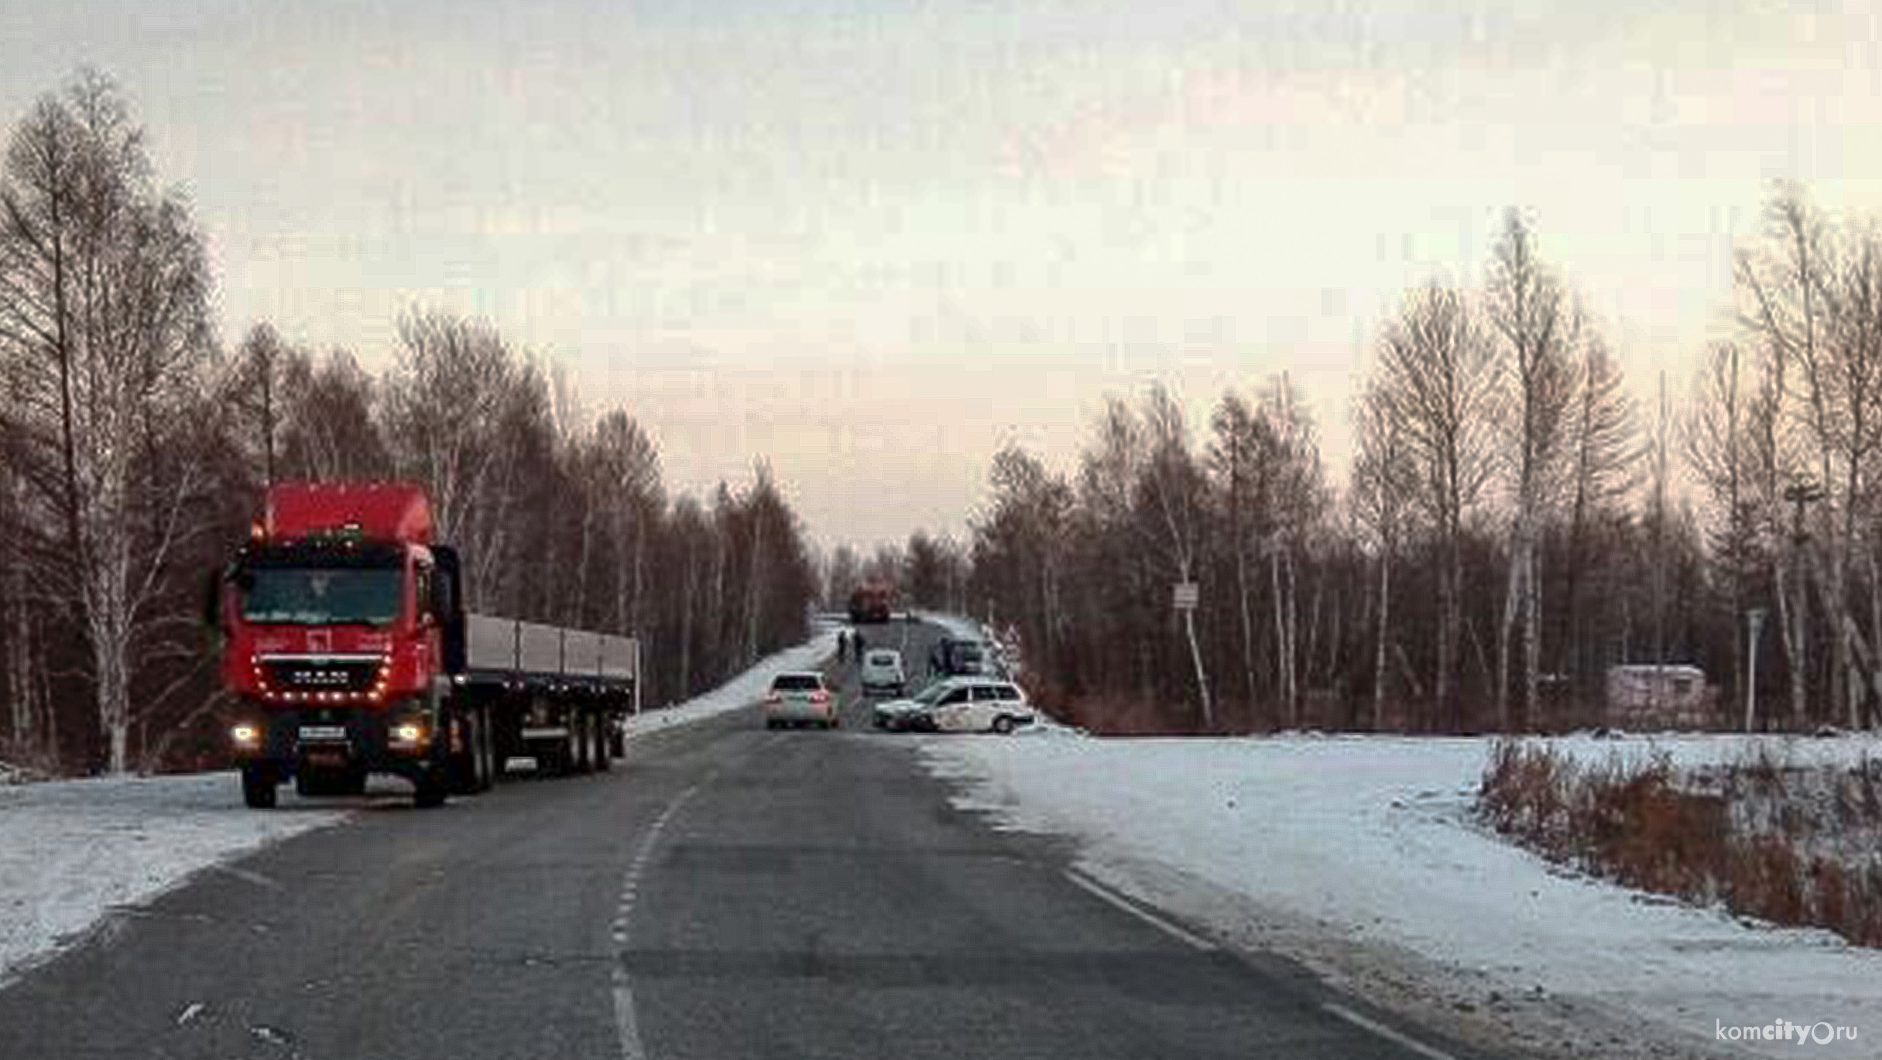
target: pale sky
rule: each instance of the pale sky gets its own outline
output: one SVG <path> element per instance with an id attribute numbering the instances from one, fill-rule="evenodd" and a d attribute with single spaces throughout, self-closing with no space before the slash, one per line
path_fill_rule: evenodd
<path id="1" fill-rule="evenodd" d="M 1235 3 L 1222 0 L 902 0 L 218 2 L 0 0 L 0 118 L 9 126 L 85 62 L 117 77 L 147 128 L 160 175 L 187 187 L 213 245 L 225 341 L 265 318 L 296 342 L 350 347 L 373 370 L 388 363 L 396 314 L 417 302 L 487 315 L 515 342 L 563 362 L 590 412 L 624 406 L 658 438 L 668 488 L 701 492 L 767 454 L 815 541 L 869 544 L 925 528 L 959 534 L 984 497 L 989 456 L 1015 438 L 1069 470 L 1107 391 L 1136 398 L 1156 378 L 1181 395 L 1199 429 L 1221 393 L 1286 369 L 1309 393 L 1336 479 L 1349 458 L 1348 395 L 1405 289 L 1436 274 L 1476 285 L 1503 209 L 1529 210 L 1544 252 L 1579 292 L 1644 396 L 1663 367 L 1682 391 L 1696 353 L 1729 331 L 1731 245 L 1757 230 L 1772 178 L 1800 179 L 1832 211 L 1882 214 L 1882 20 L 1864 3 L 1665 3 Z"/>

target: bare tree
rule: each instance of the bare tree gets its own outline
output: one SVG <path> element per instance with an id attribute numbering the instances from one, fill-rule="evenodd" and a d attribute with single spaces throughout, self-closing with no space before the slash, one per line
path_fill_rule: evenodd
<path id="1" fill-rule="evenodd" d="M 1349 499 L 1358 523 L 1369 530 L 1378 551 L 1378 577 L 1371 713 L 1371 727 L 1376 731 L 1384 728 L 1385 695 L 1387 686 L 1388 645 L 1392 637 L 1391 613 L 1392 565 L 1407 529 L 1410 501 L 1417 484 L 1402 430 L 1389 402 L 1373 388 L 1363 393 L 1356 404 L 1358 452 L 1353 471 Z"/>
<path id="2" fill-rule="evenodd" d="M 1872 231 L 1842 240 L 1794 187 L 1782 188 L 1771 206 L 1771 236 L 1763 253 L 1740 252 L 1737 277 L 1747 306 L 1739 317 L 1746 333 L 1768 353 L 1772 380 L 1785 417 L 1798 426 L 1799 457 L 1810 475 L 1792 469 L 1789 497 L 1797 507 L 1791 561 L 1778 570 L 1790 577 L 1792 594 L 1780 591 L 1780 607 L 1790 612 L 1783 624 L 1791 663 L 1793 714 L 1801 722 L 1806 701 L 1808 584 L 1814 578 L 1829 632 L 1831 660 L 1828 699 L 1830 715 L 1862 725 L 1862 686 L 1844 677 L 1854 671 L 1855 657 L 1868 657 L 1872 687 L 1882 697 L 1882 672 L 1864 642 L 1850 608 L 1849 575 L 1882 454 L 1882 249 Z M 1806 547 L 1804 509 L 1819 493 L 1814 548 Z M 1882 650 L 1882 628 L 1876 628 L 1877 648 Z M 1872 577 L 1872 599 L 1882 590 Z M 1882 602 L 1871 608 L 1882 616 Z"/>
<path id="3" fill-rule="evenodd" d="M 169 435 L 196 413 L 198 373 L 212 350 L 207 255 L 181 195 L 155 188 L 142 134 L 110 80 L 87 71 L 64 94 L 42 98 L 10 141 L 0 188 L 0 346 L 10 390 L 36 444 L 57 456 L 31 463 L 58 470 L 39 480 L 41 495 L 64 529 L 64 557 L 41 570 L 86 630 L 99 724 L 111 772 L 126 770 L 134 711 L 130 690 L 140 641 L 152 620 L 171 553 L 188 528 L 182 509 L 197 499 L 200 466 L 190 460 L 168 462 L 179 481 L 152 481 L 139 465 L 168 448 Z"/>
<path id="4" fill-rule="evenodd" d="M 1590 546 L 1593 528 L 1610 509 L 1624 502 L 1637 486 L 1641 449 L 1633 406 L 1618 366 L 1597 337 L 1590 335 L 1581 356 L 1572 421 L 1572 467 L 1568 535 L 1564 670 L 1577 673 L 1582 663 L 1584 573 L 1591 563 Z"/>
<path id="5" fill-rule="evenodd" d="M 659 455 L 656 446 L 640 425 L 623 411 L 615 410 L 597 422 L 590 451 L 589 473 L 594 477 L 588 482 L 598 506 L 611 513 L 611 531 L 620 551 L 615 560 L 614 627 L 626 634 L 641 629 L 649 525 L 666 506 L 660 491 Z"/>
<path id="6" fill-rule="evenodd" d="M 1462 706 L 1457 697 L 1456 676 L 1463 625 L 1461 592 L 1465 519 L 1479 501 L 1493 471 L 1493 433 L 1498 416 L 1495 349 L 1473 319 L 1463 293 L 1434 283 L 1411 293 L 1399 319 L 1390 325 L 1383 339 L 1375 384 L 1405 441 L 1418 486 L 1413 496 L 1435 537 L 1439 560 L 1439 612 L 1435 693 L 1440 710 L 1448 711 L 1452 725 L 1462 721 Z"/>
<path id="7" fill-rule="evenodd" d="M 266 485 L 278 481 L 277 460 L 294 393 L 305 393 L 312 379 L 311 357 L 285 343 L 271 324 L 264 322 L 252 326 L 238 350 L 235 377 L 226 400 L 233 405 L 240 423 L 239 436 L 252 445 Z"/>
<path id="8" fill-rule="evenodd" d="M 1211 420 L 1214 436 L 1207 458 L 1218 479 L 1218 493 L 1224 507 L 1227 538 L 1235 573 L 1241 661 L 1246 699 L 1251 707 L 1257 698 L 1253 601 L 1255 588 L 1251 571 L 1251 554 L 1257 545 L 1257 515 L 1265 500 L 1259 495 L 1257 484 L 1262 474 L 1262 459 L 1273 446 L 1265 436 L 1266 423 L 1252 414 L 1247 404 L 1233 391 L 1225 393 Z"/>
<path id="9" fill-rule="evenodd" d="M 400 348 L 395 368 L 384 385 L 381 409 L 385 432 L 401 472 L 428 485 L 440 539 L 458 542 L 473 560 L 466 571 L 465 596 L 471 607 L 486 606 L 496 587 L 494 580 L 500 551 L 491 537 L 498 525 L 492 505 L 478 502 L 500 492 L 509 450 L 501 436 L 502 423 L 518 382 L 517 365 L 506 343 L 490 324 L 469 321 L 438 311 L 412 311 L 399 321 Z"/>
<path id="10" fill-rule="evenodd" d="M 392 473 L 392 461 L 375 414 L 376 386 L 347 351 L 334 350 L 311 366 L 304 386 L 289 395 L 279 441 L 282 477 L 315 480 L 364 479 L 382 478 Z"/>
<path id="11" fill-rule="evenodd" d="M 1194 574 L 1204 482 L 1190 455 L 1187 430 L 1181 409 L 1167 390 L 1158 384 L 1149 394 L 1144 419 L 1149 438 L 1150 456 L 1145 482 L 1166 536 L 1162 543 L 1180 582 L 1191 582 Z M 1214 714 L 1207 676 L 1195 630 L 1194 609 L 1183 610 L 1183 623 L 1197 687 L 1204 730 L 1214 728 Z"/>
<path id="12" fill-rule="evenodd" d="M 1499 727 L 1510 730 L 1509 663 L 1512 635 L 1519 613 L 1522 620 L 1525 717 L 1533 724 L 1536 717 L 1541 643 L 1538 545 L 1544 520 L 1560 493 L 1576 378 L 1573 359 L 1581 325 L 1553 275 L 1536 258 L 1533 236 L 1519 214 L 1511 209 L 1496 249 L 1488 289 L 1488 318 L 1505 345 L 1505 356 L 1513 374 L 1514 392 L 1508 444 L 1513 506 L 1508 587 L 1498 643 L 1499 664 L 1496 697 Z"/>

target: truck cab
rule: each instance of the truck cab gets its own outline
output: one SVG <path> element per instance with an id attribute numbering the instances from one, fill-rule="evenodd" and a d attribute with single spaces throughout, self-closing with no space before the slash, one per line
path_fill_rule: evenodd
<path id="1" fill-rule="evenodd" d="M 292 778 L 303 795 L 363 792 L 367 773 L 388 772 L 409 778 L 421 806 L 442 803 L 459 760 L 469 760 L 470 780 L 457 786 L 473 789 L 487 783 L 492 767 L 485 734 L 470 720 L 445 709 L 454 655 L 462 656 L 463 623 L 455 553 L 432 542 L 432 516 L 422 488 L 397 482 L 274 485 L 248 542 L 211 581 L 209 617 L 224 632 L 223 679 L 242 705 L 230 738 L 243 771 L 245 800 L 252 806 L 273 806 L 276 785 Z"/>

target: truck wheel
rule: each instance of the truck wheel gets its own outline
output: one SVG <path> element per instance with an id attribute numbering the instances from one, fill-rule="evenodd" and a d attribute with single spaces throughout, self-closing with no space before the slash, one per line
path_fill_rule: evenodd
<path id="1" fill-rule="evenodd" d="M 453 751 L 449 757 L 450 788 L 454 794 L 473 794 L 482 789 L 480 785 L 483 761 L 480 751 L 482 734 L 475 712 L 466 712 L 453 719 L 452 723 L 460 750 Z"/>
<path id="2" fill-rule="evenodd" d="M 586 774 L 592 770 L 592 744 L 590 728 L 590 717 L 585 713 L 579 713 L 572 719 L 570 727 L 572 744 L 573 766 L 572 771 L 578 774 Z"/>
<path id="3" fill-rule="evenodd" d="M 424 772 L 414 779 L 414 791 L 413 795 L 414 807 L 422 809 L 434 808 L 444 804 L 448 796 L 448 770 L 441 765 L 433 764 Z"/>
<path id="4" fill-rule="evenodd" d="M 483 791 L 494 786 L 500 774 L 502 764 L 498 759 L 495 749 L 496 742 L 492 716 L 488 708 L 479 708 L 477 712 L 480 740 L 478 747 L 478 754 L 482 764 L 483 782 Z"/>
<path id="5" fill-rule="evenodd" d="M 253 809 L 273 809 L 277 804 L 277 784 L 272 770 L 268 766 L 251 764 L 242 768 L 242 786 L 245 805 Z"/>

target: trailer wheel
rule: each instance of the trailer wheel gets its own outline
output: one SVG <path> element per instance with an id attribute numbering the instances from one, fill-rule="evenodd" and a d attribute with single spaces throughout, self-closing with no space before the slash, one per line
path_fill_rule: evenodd
<path id="1" fill-rule="evenodd" d="M 591 770 L 591 743 L 589 737 L 588 716 L 584 713 L 577 713 L 570 719 L 571 767 L 570 772 L 577 774 L 585 774 Z"/>
<path id="2" fill-rule="evenodd" d="M 614 738 L 616 727 L 608 716 L 603 715 L 596 718 L 596 747 L 597 751 L 596 764 L 599 771 L 611 771 L 613 759 L 616 755 Z"/>
<path id="3" fill-rule="evenodd" d="M 271 768 L 265 765 L 253 764 L 242 767 L 242 786 L 245 805 L 253 809 L 273 809 L 277 804 L 277 783 Z"/>
<path id="4" fill-rule="evenodd" d="M 494 787 L 502 771 L 503 763 L 499 760 L 496 750 L 496 736 L 492 713 L 487 706 L 479 706 L 476 711 L 479 722 L 479 731 L 481 739 L 478 749 L 483 771 L 485 790 Z"/>

